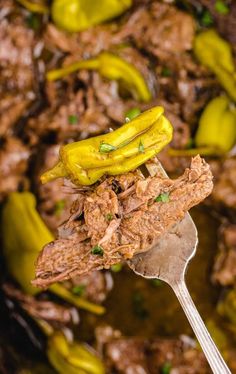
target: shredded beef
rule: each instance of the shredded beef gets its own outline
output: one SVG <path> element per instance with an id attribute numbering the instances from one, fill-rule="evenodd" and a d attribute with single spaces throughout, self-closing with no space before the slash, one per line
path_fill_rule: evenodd
<path id="1" fill-rule="evenodd" d="M 168 58 L 173 54 L 177 53 L 177 54 L 191 49 L 195 30 L 195 23 L 193 18 L 184 12 L 177 10 L 174 6 L 167 4 L 156 2 L 151 4 L 149 9 L 146 7 L 140 7 L 130 16 L 120 33 L 128 38 L 128 36 L 133 38 L 137 44 L 137 46 L 145 49 L 157 57 Z"/>
<path id="2" fill-rule="evenodd" d="M 196 126 L 198 122 L 200 112 L 211 98 L 215 97 L 220 91 L 220 86 L 216 79 L 208 69 L 198 64 L 190 54 L 186 53 L 182 53 L 181 56 L 174 55 L 166 61 L 160 61 L 158 64 L 156 69 L 159 80 L 160 90 L 159 95 L 167 101 L 174 103 L 178 103 L 180 106 L 180 114 L 187 123 L 192 126 Z M 168 75 L 165 77 L 165 70 L 167 69 Z"/>
<path id="3" fill-rule="evenodd" d="M 16 122 L 24 113 L 24 112 L 28 106 L 29 102 L 29 100 L 22 97 L 22 95 L 15 96 L 13 95 L 4 95 L 1 100 L 1 94 L 0 97 L 0 124 L 1 122 L 0 131 L 0 136 L 9 135 L 12 128 L 12 127 Z"/>
<path id="4" fill-rule="evenodd" d="M 55 241 L 45 246 L 37 261 L 35 285 L 44 287 L 56 281 L 63 280 L 88 273 L 93 270 L 107 268 L 123 259 L 130 259 L 137 253 L 148 250 L 160 236 L 178 221 L 182 219 L 188 210 L 209 195 L 212 189 L 212 175 L 208 165 L 198 156 L 192 160 L 190 168 L 186 169 L 184 174 L 176 180 L 171 180 L 158 175 L 146 178 L 142 177 L 139 172 L 130 173 L 129 186 L 126 190 L 120 191 L 119 180 L 125 176 L 108 178 L 92 190 L 84 192 L 84 196 L 78 212 L 73 214 L 71 219 L 64 225 L 61 237 Z M 164 203 L 155 201 L 156 197 L 164 193 L 169 195 L 169 202 Z M 97 246 L 102 249 L 102 253 L 94 255 L 92 249 Z M 79 219 L 82 212 L 84 217 Z"/>
<path id="5" fill-rule="evenodd" d="M 88 300 L 97 303 L 103 303 L 109 293 L 113 287 L 113 281 L 111 273 L 109 272 L 94 271 L 86 275 L 74 277 L 69 283 L 69 287 L 73 286 L 74 287 L 78 286 L 81 287 L 81 296 L 86 298 Z"/>
<path id="6" fill-rule="evenodd" d="M 22 291 L 9 284 L 4 284 L 3 287 L 4 292 L 10 297 L 18 301 L 23 309 L 30 315 L 34 318 L 37 318 L 56 323 L 68 324 L 69 322 L 78 323 L 79 321 L 78 311 L 74 308 L 69 308 L 65 306 L 59 305 L 53 302 L 44 300 L 38 300 L 34 297 L 29 295 L 24 294 Z"/>
<path id="7" fill-rule="evenodd" d="M 51 138 L 59 142 L 72 138 L 75 139 L 81 139 L 104 132 L 108 128 L 109 120 L 104 113 L 104 108 L 98 105 L 94 96 L 94 93 L 92 89 L 88 89 L 88 91 L 79 90 L 76 94 L 71 94 L 69 98 L 64 100 L 63 104 L 59 104 L 59 106 L 49 108 L 43 112 L 36 118 L 31 118 L 26 127 L 26 134 L 27 132 L 32 144 L 36 143 L 40 140 Z"/>
<path id="8" fill-rule="evenodd" d="M 236 157 L 232 157 L 224 160 L 216 161 L 212 161 L 211 164 L 213 168 L 213 174 L 215 178 L 214 188 L 211 197 L 211 201 L 217 205 L 223 207 L 230 208 L 236 210 L 236 193 L 235 195 L 236 187 Z"/>
<path id="9" fill-rule="evenodd" d="M 35 87 L 33 52 L 34 42 L 34 38 L 33 31 L 28 28 L 23 18 L 16 9 L 16 4 L 10 0 L 6 6 L 5 16 L 0 21 L 0 124 L 0 136 L 6 135 L 18 119 L 23 115 L 26 108 L 35 97 L 34 91 Z M 0 10 L 2 7 L 0 4 Z"/>
<path id="10" fill-rule="evenodd" d="M 154 338 L 149 340 L 144 338 L 134 337 L 123 337 L 119 331 L 112 330 L 109 326 L 96 328 L 96 335 L 98 343 L 98 348 L 102 351 L 108 371 L 126 374 L 154 374 L 163 372 L 168 367 L 171 373 L 186 374 L 207 374 L 211 372 L 203 353 L 199 351 L 195 341 L 187 336 L 182 336 L 177 339 Z"/>
<path id="11" fill-rule="evenodd" d="M 0 186 L 0 200 L 6 196 L 9 193 L 17 190 L 19 185 L 26 179 L 24 175 L 27 169 L 28 160 L 30 153 L 28 149 L 23 144 L 18 138 L 9 137 L 3 141 L 0 147 L 0 173 L 1 177 Z"/>
<path id="12" fill-rule="evenodd" d="M 219 251 L 218 251 L 214 266 L 212 278 L 214 282 L 220 283 L 223 286 L 234 286 L 236 279 L 236 224 L 224 224 L 221 228 L 219 234 Z"/>

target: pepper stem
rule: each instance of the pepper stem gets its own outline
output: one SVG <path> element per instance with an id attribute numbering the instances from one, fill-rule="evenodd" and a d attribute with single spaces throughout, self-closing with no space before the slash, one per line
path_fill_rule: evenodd
<path id="1" fill-rule="evenodd" d="M 67 177 L 67 172 L 62 162 L 59 161 L 53 168 L 43 173 L 40 178 L 41 182 L 44 184 L 55 179 L 62 177 Z"/>
<path id="2" fill-rule="evenodd" d="M 103 306 L 92 303 L 86 300 L 85 299 L 74 295 L 64 287 L 58 284 L 54 284 L 49 287 L 50 291 L 75 306 L 93 313 L 99 315 L 101 315 L 105 313 L 105 309 Z"/>
<path id="3" fill-rule="evenodd" d="M 80 61 L 73 63 L 68 66 L 62 68 L 49 71 L 46 75 L 48 81 L 52 81 L 57 80 L 79 70 L 85 69 L 88 70 L 98 69 L 100 64 L 98 57 L 86 60 Z"/>
<path id="4" fill-rule="evenodd" d="M 50 336 L 52 335 L 54 331 L 52 327 L 49 323 L 42 319 L 38 318 L 33 318 L 34 320 L 46 336 Z"/>

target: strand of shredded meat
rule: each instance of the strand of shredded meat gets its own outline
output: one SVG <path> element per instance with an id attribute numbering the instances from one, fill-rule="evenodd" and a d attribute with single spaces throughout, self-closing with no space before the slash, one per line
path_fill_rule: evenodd
<path id="1" fill-rule="evenodd" d="M 139 171 L 120 176 L 108 178 L 92 189 L 80 193 L 72 216 L 59 231 L 59 238 L 45 246 L 37 261 L 36 268 L 36 279 L 32 282 L 37 286 L 46 287 L 56 281 L 61 281 L 79 275 L 85 274 L 97 269 L 108 268 L 122 260 L 131 258 L 139 252 L 146 251 L 155 244 L 158 238 L 178 221 L 182 219 L 189 209 L 200 202 L 210 194 L 213 188 L 212 177 L 209 165 L 198 156 L 192 159 L 191 166 L 187 168 L 182 176 L 174 180 L 158 175 L 151 177 L 144 178 Z M 156 197 L 164 195 L 169 197 L 166 202 L 157 201 Z"/>

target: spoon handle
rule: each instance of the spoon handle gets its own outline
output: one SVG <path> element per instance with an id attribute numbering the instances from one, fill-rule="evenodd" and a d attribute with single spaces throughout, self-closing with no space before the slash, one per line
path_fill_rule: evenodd
<path id="1" fill-rule="evenodd" d="M 184 280 L 180 280 L 182 281 L 177 282 L 171 286 L 175 293 L 181 305 L 198 340 L 206 357 L 211 368 L 214 374 L 229 374 L 231 373 L 225 362 L 212 339 L 199 313 L 189 293 Z"/>

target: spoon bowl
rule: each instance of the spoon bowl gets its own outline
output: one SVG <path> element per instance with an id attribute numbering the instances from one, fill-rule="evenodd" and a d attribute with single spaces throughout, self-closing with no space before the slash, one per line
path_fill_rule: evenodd
<path id="1" fill-rule="evenodd" d="M 182 221 L 181 221 L 164 234 L 156 244 L 151 249 L 146 252 L 138 254 L 128 261 L 130 268 L 137 274 L 147 278 L 157 278 L 169 284 L 172 284 L 179 281 L 180 274 L 184 276 L 188 264 L 192 257 L 195 255 L 198 241 L 197 230 L 195 225 L 190 215 L 187 213 Z"/>
<path id="2" fill-rule="evenodd" d="M 198 236 L 196 226 L 188 212 L 183 219 L 172 227 L 156 242 L 154 246 L 147 251 L 136 255 L 128 262 L 129 267 L 137 274 L 143 277 L 159 279 L 166 282 L 172 288 L 178 299 L 200 344 L 213 373 L 218 374 L 229 374 L 230 371 L 212 339 L 189 293 L 185 283 L 185 275 L 188 263 L 195 254 L 198 242 Z M 142 169 L 143 174 L 148 174 L 152 176 L 157 175 L 161 175 L 167 178 L 167 175 L 159 162 L 157 161 L 153 164 L 146 164 L 146 169 Z"/>

